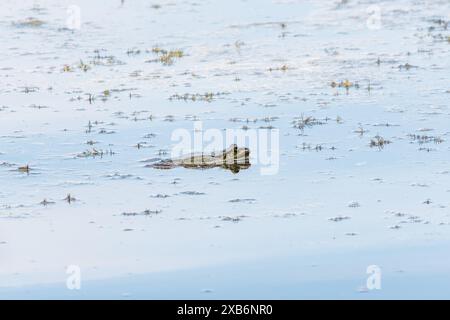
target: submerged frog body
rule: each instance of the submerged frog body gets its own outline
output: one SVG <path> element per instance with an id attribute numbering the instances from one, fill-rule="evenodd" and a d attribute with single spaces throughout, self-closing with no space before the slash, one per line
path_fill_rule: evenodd
<path id="1" fill-rule="evenodd" d="M 242 169 L 246 169 L 250 167 L 249 156 L 251 151 L 247 148 L 240 148 L 234 144 L 227 149 L 217 153 L 212 153 L 208 155 L 204 154 L 193 155 L 177 159 L 163 160 L 148 166 L 157 169 L 172 169 L 178 167 L 197 169 L 223 168 L 232 171 L 233 173 L 237 173 Z"/>

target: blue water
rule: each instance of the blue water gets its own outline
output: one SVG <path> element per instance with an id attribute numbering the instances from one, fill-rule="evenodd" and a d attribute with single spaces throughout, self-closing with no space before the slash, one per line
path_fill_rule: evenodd
<path id="1" fill-rule="evenodd" d="M 450 242 L 449 194 L 450 190 L 449 135 L 450 4 L 446 1 L 379 1 L 381 13 L 378 30 L 367 26 L 369 4 L 364 1 L 218 1 L 148 3 L 144 1 L 5 1 L 0 10 L 0 155 L 0 298 L 153 298 L 324 298 L 376 299 L 381 298 L 447 298 L 449 262 L 444 249 Z M 197 120 L 204 130 L 246 129 L 248 133 L 266 133 L 270 125 L 279 135 L 275 174 L 262 175 L 263 164 L 257 162 L 235 175 L 224 169 L 198 170 L 177 169 L 162 171 L 145 167 L 151 159 L 168 158 L 176 143 L 170 136 L 180 128 L 193 137 Z M 66 290 L 66 267 L 74 264 L 82 268 L 82 291 Z M 362 292 L 368 276 L 365 269 L 372 264 L 382 269 L 382 289 Z M 80 30 L 67 30 L 68 5 L 77 4 L 81 14 Z M 154 48 L 184 52 L 169 65 L 158 62 Z M 172 95 L 201 95 L 220 92 L 210 101 L 171 100 Z M 309 115 L 321 123 L 300 129 L 293 125 Z M 381 148 L 369 146 L 376 135 L 392 142 Z M 83 157 L 83 152 L 94 149 L 109 152 L 101 157 Z M 349 90 L 330 84 L 351 81 Z M 160 212 L 151 216 L 138 215 L 146 210 Z M 27 164 L 32 169 L 27 173 L 17 169 Z M 71 203 L 64 201 L 68 194 L 77 199 Z M 252 156 L 258 156 L 259 149 L 251 149 Z"/>

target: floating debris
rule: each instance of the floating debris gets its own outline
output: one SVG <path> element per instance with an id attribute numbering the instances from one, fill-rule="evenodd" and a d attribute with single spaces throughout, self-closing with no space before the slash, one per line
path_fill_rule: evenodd
<path id="1" fill-rule="evenodd" d="M 281 71 L 285 72 L 289 70 L 290 68 L 285 64 L 280 67 L 274 68 L 269 68 L 268 71 L 270 72 L 277 71 Z"/>
<path id="2" fill-rule="evenodd" d="M 408 136 L 411 140 L 416 142 L 420 144 L 432 143 L 439 144 L 443 143 L 444 141 L 441 137 L 433 136 L 421 135 L 413 134 L 409 134 Z"/>
<path id="3" fill-rule="evenodd" d="M 233 217 L 228 216 L 224 217 L 221 217 L 222 222 L 223 221 L 236 223 L 242 221 L 242 219 L 246 216 L 239 216 Z"/>
<path id="4" fill-rule="evenodd" d="M 386 145 L 391 144 L 391 141 L 387 140 L 382 137 L 378 135 L 371 139 L 370 143 L 370 147 L 376 147 L 380 149 L 380 150 L 384 148 Z"/>
<path id="5" fill-rule="evenodd" d="M 125 216 L 151 216 L 160 214 L 163 211 L 161 210 L 148 210 L 148 209 L 141 212 L 123 212 L 122 215 Z"/>
<path id="6" fill-rule="evenodd" d="M 340 222 L 345 220 L 349 220 L 351 218 L 347 216 L 338 216 L 336 217 L 330 218 L 327 220 L 334 222 Z"/>
<path id="7" fill-rule="evenodd" d="M 191 101 L 195 102 L 196 101 L 213 102 L 214 98 L 225 94 L 227 93 L 219 93 L 221 92 L 216 93 L 208 92 L 210 93 L 198 94 L 200 93 L 192 94 L 187 93 L 182 95 L 176 94 L 172 95 L 169 99 L 170 100 L 176 100 Z"/>
<path id="8" fill-rule="evenodd" d="M 159 198 L 164 199 L 170 197 L 170 195 L 164 194 L 155 194 L 157 195 L 152 195 L 149 197 L 155 198 Z"/>
<path id="9" fill-rule="evenodd" d="M 369 131 L 367 130 L 366 130 L 361 126 L 359 126 L 358 129 L 354 130 L 355 133 L 359 134 L 360 138 L 361 137 L 367 132 Z"/>
<path id="10" fill-rule="evenodd" d="M 351 202 L 348 204 L 348 207 L 353 208 L 358 208 L 362 206 L 357 202 L 355 201 Z"/>
<path id="11" fill-rule="evenodd" d="M 300 148 L 303 150 L 301 151 L 314 151 L 318 152 L 323 150 L 323 146 L 318 144 L 314 146 L 310 144 L 303 142 Z"/>
<path id="12" fill-rule="evenodd" d="M 180 192 L 180 194 L 187 195 L 204 195 L 206 194 L 202 192 L 192 191 L 183 191 L 185 192 Z"/>
<path id="13" fill-rule="evenodd" d="M 255 203 L 256 201 L 256 199 L 251 199 L 252 198 L 248 199 L 234 199 L 228 201 L 231 203 Z"/>
<path id="14" fill-rule="evenodd" d="M 49 201 L 46 199 L 45 199 L 39 203 L 42 204 L 40 205 L 46 206 L 50 205 L 55 203 L 56 202 Z"/>
<path id="15" fill-rule="evenodd" d="M 69 204 L 76 201 L 78 200 L 70 195 L 72 194 L 68 194 L 63 200 L 69 203 Z"/>
<path id="16" fill-rule="evenodd" d="M 90 64 L 94 66 L 113 66 L 124 65 L 125 63 L 119 60 L 114 56 L 110 55 L 102 55 L 101 52 L 106 50 L 94 50 L 95 56 L 94 56 L 92 61 L 90 61 Z"/>
<path id="17" fill-rule="evenodd" d="M 141 50 L 136 48 L 131 48 L 133 49 L 128 49 L 126 53 L 128 55 L 139 55 L 141 52 Z"/>
<path id="18" fill-rule="evenodd" d="M 27 173 L 27 174 L 29 173 L 31 169 L 29 165 L 25 165 L 27 166 L 22 166 L 18 168 L 18 171 L 23 173 Z"/>
<path id="19" fill-rule="evenodd" d="M 353 87 L 357 88 L 358 90 L 359 86 L 357 83 L 350 82 L 349 80 L 343 80 L 345 81 L 336 82 L 334 81 L 330 84 L 332 88 L 344 88 L 347 90 L 348 90 Z"/>
<path id="20" fill-rule="evenodd" d="M 158 47 L 154 47 L 151 51 L 153 53 L 159 56 L 155 59 L 148 60 L 145 62 L 159 62 L 164 65 L 168 66 L 172 65 L 175 61 L 176 59 L 180 59 L 184 56 L 184 52 L 181 50 L 169 50 L 162 49 Z"/>
<path id="21" fill-rule="evenodd" d="M 99 157 L 101 158 L 106 155 L 111 156 L 115 154 L 112 150 L 98 150 L 94 148 L 90 150 L 89 149 L 81 153 L 77 154 L 77 157 L 80 158 L 88 158 L 93 157 L 91 158 Z"/>
<path id="22" fill-rule="evenodd" d="M 318 125 L 322 125 L 325 123 L 324 122 L 315 118 L 311 116 L 304 117 L 306 116 L 302 115 L 301 116 L 301 117 L 294 119 L 293 123 L 293 127 L 302 130 L 300 131 L 304 131 L 305 128 L 309 128 Z"/>
<path id="23" fill-rule="evenodd" d="M 26 19 L 21 21 L 15 22 L 12 24 L 18 27 L 40 27 L 44 25 L 45 23 L 45 22 L 39 19 L 32 17 L 30 17 Z"/>
<path id="24" fill-rule="evenodd" d="M 85 72 L 86 72 L 91 69 L 91 68 L 92 67 L 87 64 L 82 61 L 84 60 L 80 60 L 78 66 L 78 68 Z"/>
<path id="25" fill-rule="evenodd" d="M 408 63 L 405 64 L 401 65 L 400 65 L 397 67 L 401 70 L 407 70 L 418 68 L 417 66 L 412 65 Z"/>

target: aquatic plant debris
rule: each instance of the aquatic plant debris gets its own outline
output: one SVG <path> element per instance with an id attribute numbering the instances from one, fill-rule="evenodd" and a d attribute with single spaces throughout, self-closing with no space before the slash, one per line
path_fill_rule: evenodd
<path id="1" fill-rule="evenodd" d="M 12 23 L 16 26 L 21 27 L 40 27 L 44 25 L 45 23 L 45 22 L 37 18 L 32 17 L 28 17 L 28 18 Z"/>
<path id="2" fill-rule="evenodd" d="M 155 48 L 152 48 L 151 52 L 157 55 L 159 57 L 155 59 L 148 60 L 145 62 L 159 62 L 164 65 L 168 66 L 172 65 L 175 61 L 176 59 L 180 59 L 184 56 L 184 52 L 183 51 L 178 49 L 176 50 L 168 50 L 162 49 L 158 47 L 153 47 Z"/>
<path id="3" fill-rule="evenodd" d="M 0 12 L 0 99 L 0 257 L 5 261 L 0 268 L 0 299 L 72 299 L 256 299 L 393 299 L 448 298 L 450 260 L 445 259 L 450 241 L 450 81 L 450 1 L 395 0 L 379 2 L 358 0 L 308 1 L 275 0 L 185 1 L 23 1 L 4 0 Z M 68 290 L 66 281 L 80 270 L 82 290 Z M 381 290 L 371 288 L 371 281 L 380 272 Z"/>

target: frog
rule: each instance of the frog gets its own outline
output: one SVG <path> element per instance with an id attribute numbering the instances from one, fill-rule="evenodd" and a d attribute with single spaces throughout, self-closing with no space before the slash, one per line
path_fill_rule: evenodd
<path id="1" fill-rule="evenodd" d="M 203 169 L 220 168 L 228 170 L 235 174 L 243 169 L 247 169 L 251 166 L 249 156 L 250 158 L 250 149 L 245 147 L 239 147 L 233 143 L 230 147 L 220 152 L 213 152 L 209 154 L 202 153 L 198 154 L 191 154 L 191 155 L 173 159 L 165 159 L 149 165 L 147 167 L 164 170 L 177 168 L 198 169 Z"/>

